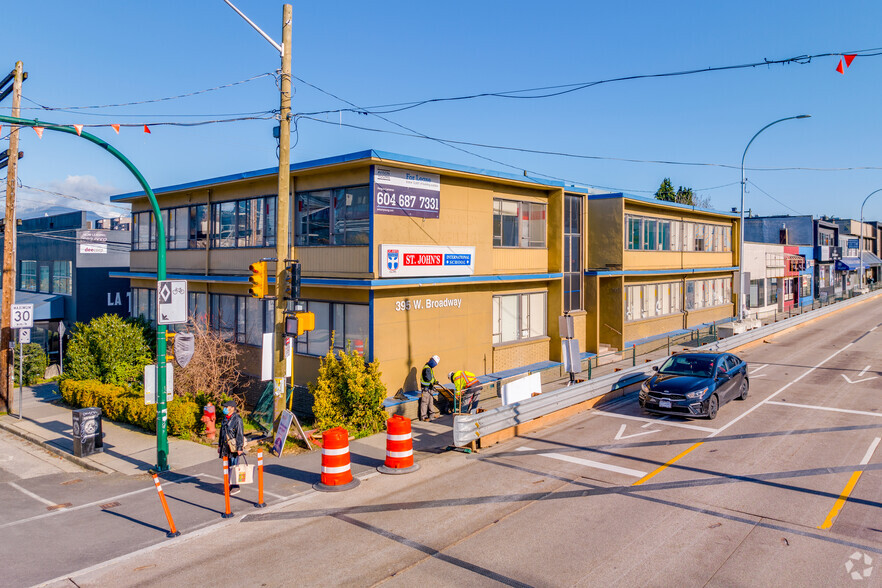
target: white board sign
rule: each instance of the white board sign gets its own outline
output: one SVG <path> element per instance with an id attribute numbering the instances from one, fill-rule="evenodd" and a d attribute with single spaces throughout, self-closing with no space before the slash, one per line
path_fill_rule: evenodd
<path id="1" fill-rule="evenodd" d="M 20 328 L 29 328 L 33 327 L 34 312 L 33 311 L 33 304 L 13 304 L 11 307 L 11 328 L 15 329 Z"/>
<path id="2" fill-rule="evenodd" d="M 23 328 L 19 330 L 19 344 L 27 344 L 31 343 L 31 328 Z"/>
<path id="3" fill-rule="evenodd" d="M 274 333 L 264 333 L 262 338 L 261 371 L 261 381 L 270 381 L 273 377 L 273 357 Z"/>
<path id="4" fill-rule="evenodd" d="M 187 305 L 188 301 L 187 284 L 187 280 L 161 280 L 157 282 L 157 324 L 161 325 L 182 324 L 187 322 L 188 318 Z"/>
<path id="5" fill-rule="evenodd" d="M 475 270 L 475 247 L 469 246 L 432 246 L 381 244 L 379 266 L 381 278 L 435 276 L 458 276 L 473 275 Z"/>
<path id="6" fill-rule="evenodd" d="M 144 368 L 144 383 L 145 405 L 156 404 L 156 377 L 157 365 L 146 365 Z M 173 373 L 173 364 L 167 362 L 166 367 L 166 403 L 173 401 L 173 386 L 174 382 Z"/>
<path id="7" fill-rule="evenodd" d="M 504 405 L 512 404 L 531 397 L 535 393 L 541 393 L 541 377 L 539 373 L 535 373 L 525 377 L 502 385 L 501 392 L 503 406 Z"/>

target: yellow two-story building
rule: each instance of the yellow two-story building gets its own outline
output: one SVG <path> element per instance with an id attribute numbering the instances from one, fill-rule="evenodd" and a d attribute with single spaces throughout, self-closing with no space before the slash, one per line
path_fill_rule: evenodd
<path id="1" fill-rule="evenodd" d="M 495 172 L 371 150 L 291 165 L 290 258 L 302 261 L 302 303 L 316 317 L 315 329 L 295 341 L 294 384 L 304 385 L 315 377 L 321 355 L 351 346 L 379 363 L 389 395 L 418 389 L 418 372 L 431 355 L 441 356 L 440 373 L 461 369 L 484 375 L 560 362 L 561 344 L 557 318 L 565 313 L 574 316 L 581 351 L 595 353 L 602 343 L 621 350 L 628 342 L 732 315 L 732 277 L 737 254 L 731 242 L 738 221 L 732 215 Z M 276 169 L 266 169 L 154 190 L 167 228 L 167 278 L 188 280 L 190 313 L 243 346 L 243 370 L 257 375 L 263 333 L 273 331 L 271 303 L 248 296 L 249 263 L 276 255 Z M 118 275 L 131 279 L 133 314 L 155 317 L 155 220 L 143 192 L 113 196 L 112 201 L 133 204 L 133 242 L 130 271 Z"/>

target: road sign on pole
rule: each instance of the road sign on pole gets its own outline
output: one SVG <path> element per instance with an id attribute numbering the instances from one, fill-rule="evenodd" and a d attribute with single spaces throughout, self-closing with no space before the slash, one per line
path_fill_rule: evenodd
<path id="1" fill-rule="evenodd" d="M 14 304 L 11 308 L 11 328 L 16 329 L 33 327 L 33 304 Z"/>
<path id="2" fill-rule="evenodd" d="M 157 324 L 164 325 L 179 324 L 186 323 L 188 318 L 187 305 L 188 300 L 187 287 L 187 281 L 183 280 L 161 280 L 157 282 Z"/>
<path id="3" fill-rule="evenodd" d="M 27 344 L 31 343 L 31 328 L 22 328 L 19 332 L 19 344 Z"/>

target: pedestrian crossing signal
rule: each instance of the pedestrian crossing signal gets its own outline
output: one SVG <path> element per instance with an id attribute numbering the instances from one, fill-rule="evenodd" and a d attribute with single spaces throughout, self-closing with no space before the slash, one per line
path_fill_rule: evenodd
<path id="1" fill-rule="evenodd" d="M 252 297 L 259 298 L 263 298 L 267 295 L 268 285 L 267 262 L 263 261 L 259 261 L 251 264 L 249 268 L 252 274 L 249 278 L 251 286 L 249 292 Z"/>

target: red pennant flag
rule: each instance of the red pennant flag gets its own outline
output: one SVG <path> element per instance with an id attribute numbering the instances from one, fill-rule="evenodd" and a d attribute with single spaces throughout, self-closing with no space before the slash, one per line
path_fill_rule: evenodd
<path id="1" fill-rule="evenodd" d="M 151 134 L 151 132 L 146 124 L 143 127 L 144 133 Z"/>
<path id="2" fill-rule="evenodd" d="M 82 136 L 81 135 L 83 129 L 83 125 L 81 124 L 73 124 L 74 127 L 78 136 Z"/>
<path id="3" fill-rule="evenodd" d="M 836 71 L 840 73 L 840 74 L 844 74 L 843 62 L 841 59 L 837 66 Z"/>
<path id="4" fill-rule="evenodd" d="M 849 67 L 853 60 L 855 59 L 856 55 L 852 54 L 853 55 L 844 55 L 845 62 L 846 68 Z"/>
<path id="5" fill-rule="evenodd" d="M 111 126 L 115 131 L 118 135 L 120 131 L 120 125 L 118 124 L 111 124 Z"/>
<path id="6" fill-rule="evenodd" d="M 35 126 L 34 128 L 33 126 L 34 131 L 35 131 L 39 138 L 42 138 L 44 129 L 43 127 L 39 127 Z"/>
<path id="7" fill-rule="evenodd" d="M 0 125 L 0 135 L 2 135 L 2 125 Z"/>

